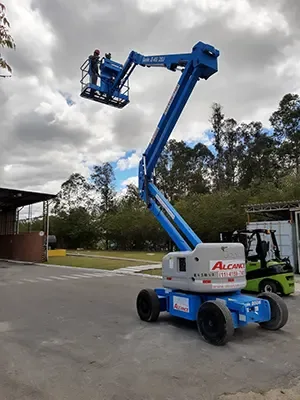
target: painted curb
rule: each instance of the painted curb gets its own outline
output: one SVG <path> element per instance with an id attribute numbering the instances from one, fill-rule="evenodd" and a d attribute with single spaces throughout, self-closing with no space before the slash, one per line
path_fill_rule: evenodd
<path id="1" fill-rule="evenodd" d="M 115 260 L 129 261 L 136 262 L 141 262 L 146 264 L 149 263 L 155 265 L 160 265 L 161 263 L 162 262 L 140 259 L 129 258 L 121 257 L 105 256 L 94 254 L 73 253 L 72 253 L 68 252 L 66 254 L 67 256 L 78 257 L 97 258 Z"/>
<path id="2" fill-rule="evenodd" d="M 105 273 L 110 272 L 114 274 L 123 275 L 130 275 L 141 276 L 161 278 L 161 276 L 155 275 L 145 274 L 138 272 L 139 271 L 134 272 L 129 269 L 132 268 L 128 266 L 129 270 L 125 270 L 119 271 L 119 269 L 110 270 L 108 269 L 100 269 L 84 267 L 76 267 L 64 265 L 49 264 L 39 263 L 30 262 L 15 260 L 0 259 L 0 262 L 5 262 L 13 264 L 32 265 L 34 265 L 47 268 L 48 267 L 52 267 L 66 269 L 71 269 L 75 271 L 91 271 L 101 273 L 101 272 Z M 153 265 L 149 265 L 149 269 L 155 269 Z M 142 265 L 140 271 L 143 271 L 145 265 Z M 137 268 L 139 267 L 135 267 L 133 268 Z"/>

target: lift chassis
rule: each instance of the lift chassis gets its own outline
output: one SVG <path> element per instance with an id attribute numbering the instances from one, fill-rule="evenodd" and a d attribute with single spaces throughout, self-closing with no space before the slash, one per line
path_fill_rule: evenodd
<path id="1" fill-rule="evenodd" d="M 141 320 L 151 322 L 156 321 L 161 313 L 165 311 L 174 316 L 192 321 L 196 321 L 199 333 L 208 342 L 215 345 L 224 345 L 231 337 L 234 333 L 234 329 L 243 327 L 250 323 L 257 323 L 263 328 L 270 330 L 278 330 L 286 324 L 287 320 L 287 316 L 286 305 L 282 299 L 273 293 L 267 293 L 259 294 L 257 298 L 236 292 L 229 294 L 219 296 L 206 294 L 192 293 L 188 293 L 162 288 L 154 289 L 142 289 L 138 295 L 137 300 L 137 309 Z"/>
<path id="2" fill-rule="evenodd" d="M 246 286 L 246 264 L 244 246 L 240 243 L 203 243 L 197 235 L 158 189 L 155 184 L 155 166 L 197 82 L 201 79 L 207 80 L 217 72 L 219 51 L 209 44 L 197 42 L 190 53 L 145 56 L 132 50 L 123 65 L 114 61 L 109 57 L 102 58 L 100 62 L 100 84 L 91 83 L 91 73 L 88 59 L 81 67 L 82 74 L 81 83 L 81 97 L 121 109 L 129 103 L 129 78 L 136 66 L 149 67 L 162 67 L 174 72 L 181 69 L 181 76 L 157 126 L 151 140 L 140 161 L 138 176 L 140 197 L 167 232 L 179 251 L 168 253 L 162 260 L 162 273 L 163 287 L 155 289 L 143 289 L 138 293 L 136 301 L 137 312 L 141 320 L 150 322 L 157 320 L 161 312 L 167 312 L 171 315 L 196 322 L 201 336 L 210 343 L 217 345 L 224 345 L 234 333 L 235 328 L 242 327 L 250 323 L 257 323 L 265 329 L 274 330 L 282 328 L 288 320 L 288 310 L 284 301 L 275 293 L 262 293 L 255 297 L 241 294 L 241 290 Z"/>
<path id="3" fill-rule="evenodd" d="M 164 257 L 162 262 L 163 272 L 163 288 L 141 290 L 137 297 L 136 304 L 138 314 L 143 321 L 151 322 L 157 320 L 161 312 L 167 312 L 171 315 L 196 322 L 200 335 L 208 342 L 217 345 L 223 345 L 231 338 L 235 329 L 243 327 L 250 323 L 257 323 L 263 328 L 270 330 L 277 330 L 283 327 L 288 319 L 288 310 L 286 304 L 281 297 L 274 293 L 260 293 L 257 297 L 241 294 L 241 289 L 246 285 L 245 274 L 245 264 L 243 260 L 243 247 L 237 247 L 233 244 L 227 244 L 223 248 L 214 243 L 202 243 L 197 245 L 193 251 L 178 252 L 170 253 Z M 228 254 L 232 257 L 236 252 L 239 259 L 237 262 L 227 259 Z M 224 261 L 218 261 L 223 257 Z"/>

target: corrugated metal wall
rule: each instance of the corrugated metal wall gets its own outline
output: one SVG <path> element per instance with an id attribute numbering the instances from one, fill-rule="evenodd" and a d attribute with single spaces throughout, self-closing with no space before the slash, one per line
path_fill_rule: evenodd
<path id="1" fill-rule="evenodd" d="M 16 221 L 16 210 L 11 210 L 9 211 L 4 211 L 0 212 L 0 235 L 8 235 L 15 234 L 17 226 Z"/>

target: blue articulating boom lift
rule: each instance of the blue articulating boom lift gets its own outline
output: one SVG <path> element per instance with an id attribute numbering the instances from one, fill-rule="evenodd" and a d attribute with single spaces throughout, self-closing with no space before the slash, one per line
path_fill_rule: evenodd
<path id="1" fill-rule="evenodd" d="M 150 322 L 158 319 L 160 313 L 165 311 L 174 316 L 196 321 L 200 335 L 208 342 L 217 345 L 224 345 L 233 334 L 235 328 L 244 326 L 250 323 L 258 323 L 262 327 L 269 330 L 277 330 L 283 327 L 288 319 L 288 310 L 285 302 L 275 293 L 261 293 L 256 297 L 241 294 L 241 290 L 246 286 L 245 259 L 244 246 L 240 243 L 203 243 L 196 234 L 167 200 L 155 185 L 154 169 L 159 157 L 197 82 L 201 79 L 206 80 L 217 72 L 219 51 L 212 46 L 199 41 L 189 53 L 145 56 L 132 50 L 123 66 L 105 56 L 100 61 L 100 83 L 96 85 L 90 83 L 90 67 L 88 59 L 81 67 L 82 75 L 81 97 L 121 109 L 129 103 L 129 78 L 136 66 L 149 67 L 162 67 L 174 72 L 181 69 L 181 76 L 157 126 L 152 138 L 139 163 L 139 195 L 169 235 L 179 250 L 168 254 L 162 259 L 162 275 L 163 287 L 155 289 L 142 289 L 138 294 L 136 302 L 137 312 L 141 320 Z M 91 97 L 91 88 L 94 93 Z"/>

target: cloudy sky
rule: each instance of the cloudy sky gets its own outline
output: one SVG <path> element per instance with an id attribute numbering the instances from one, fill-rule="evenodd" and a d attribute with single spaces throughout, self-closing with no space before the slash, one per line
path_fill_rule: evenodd
<path id="1" fill-rule="evenodd" d="M 124 63 L 131 49 L 146 55 L 189 52 L 196 42 L 204 41 L 220 49 L 219 72 L 209 79 L 198 83 L 173 133 L 173 138 L 209 143 L 205 131 L 209 126 L 210 107 L 213 102 L 221 102 L 227 116 L 246 121 L 259 118 L 268 127 L 268 118 L 286 92 L 300 92 L 300 39 L 299 30 L 300 4 L 299 0 L 109 0 L 2 0 L 7 7 L 7 16 L 11 24 L 11 31 L 17 46 L 16 51 L 5 51 L 4 55 L 13 68 L 13 78 L 0 80 L 0 186 L 56 193 L 71 173 L 75 171 L 87 175 L 91 164 L 109 161 L 114 164 L 119 189 L 129 182 L 135 182 L 140 153 L 147 145 L 180 75 L 161 69 L 136 69 L 131 79 L 131 103 L 121 111 L 80 98 L 80 65 L 96 47 L 103 53 L 110 51 L 114 60 Z M 70 98 L 74 104 L 68 105 Z"/>

